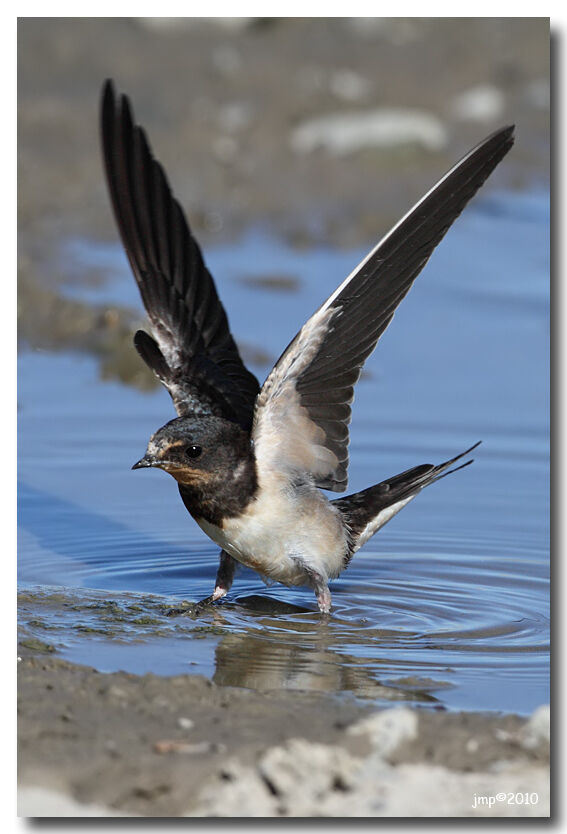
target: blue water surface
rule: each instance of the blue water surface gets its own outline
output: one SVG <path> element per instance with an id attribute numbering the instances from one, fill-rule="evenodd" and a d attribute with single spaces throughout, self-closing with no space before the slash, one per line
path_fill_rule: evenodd
<path id="1" fill-rule="evenodd" d="M 333 616 L 322 623 L 309 589 L 265 586 L 254 572 L 242 569 L 226 602 L 195 617 L 166 618 L 164 608 L 181 600 L 197 601 L 212 592 L 218 549 L 194 524 L 181 503 L 174 480 L 159 471 L 131 472 L 130 466 L 143 454 L 149 435 L 175 414 L 166 391 L 145 392 L 100 378 L 97 360 L 80 354 L 23 351 L 19 359 L 19 577 L 22 594 L 20 617 L 24 632 L 51 643 L 62 656 L 109 672 L 117 669 L 164 674 L 198 671 L 220 683 L 264 689 L 291 688 L 351 693 L 377 702 L 399 700 L 444 707 L 528 712 L 549 699 L 549 445 L 549 194 L 539 192 L 478 198 L 452 228 L 396 314 L 357 387 L 351 429 L 350 491 L 354 492 L 419 463 L 443 461 L 482 439 L 473 465 L 427 489 L 363 548 L 333 586 Z M 205 253 L 238 340 L 276 358 L 308 317 L 356 265 L 373 243 L 354 252 L 328 248 L 294 249 L 257 228 L 240 239 Z M 64 250 L 79 274 L 89 265 L 103 269 L 109 279 L 94 289 L 70 283 L 65 292 L 84 301 L 142 307 L 120 247 L 73 240 Z M 100 612 L 121 611 L 111 627 Z M 262 381 L 271 366 L 252 367 Z"/>

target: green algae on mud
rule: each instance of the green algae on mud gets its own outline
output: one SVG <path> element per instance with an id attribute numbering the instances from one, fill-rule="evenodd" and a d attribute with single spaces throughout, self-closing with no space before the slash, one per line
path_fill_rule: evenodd
<path id="1" fill-rule="evenodd" d="M 189 631 L 183 628 L 183 622 L 177 622 L 167 618 L 166 613 L 169 607 L 158 597 L 154 598 L 147 595 L 121 594 L 112 600 L 98 598 L 97 592 L 89 591 L 83 594 L 75 589 L 64 592 L 39 588 L 22 590 L 18 593 L 19 628 L 32 635 L 36 630 L 49 629 L 60 634 L 63 642 L 71 629 L 86 634 L 95 634 L 122 640 L 141 640 L 146 638 L 166 636 L 176 631 Z M 42 613 L 49 621 L 41 617 Z"/>
<path id="2" fill-rule="evenodd" d="M 379 702 L 410 702 L 432 707 L 441 705 L 436 695 L 453 687 L 450 681 L 419 676 L 379 679 L 368 669 L 366 658 L 333 650 L 336 639 L 316 612 L 258 595 L 244 596 L 239 601 L 207 606 L 186 602 L 174 609 L 158 596 L 127 594 L 117 594 L 113 600 L 95 591 L 62 591 L 37 588 L 23 590 L 19 596 L 19 652 L 26 654 L 33 651 L 54 652 L 63 657 L 71 658 L 88 653 L 94 664 L 108 672 L 116 668 L 145 669 L 151 658 L 165 656 L 166 668 L 182 669 L 196 665 L 207 669 L 215 685 L 244 687 L 256 691 L 276 691 L 283 687 L 299 691 L 318 691 L 338 694 L 342 697 Z M 41 638 L 48 621 L 51 641 L 47 650 Z M 128 647 L 139 646 L 141 657 L 128 656 Z M 116 661 L 116 652 L 121 645 L 124 649 Z M 384 639 L 385 633 L 376 633 L 376 640 Z M 196 647 L 204 641 L 204 653 Z M 335 617 L 335 625 L 340 627 L 340 618 Z M 366 630 L 361 645 L 369 638 Z"/>

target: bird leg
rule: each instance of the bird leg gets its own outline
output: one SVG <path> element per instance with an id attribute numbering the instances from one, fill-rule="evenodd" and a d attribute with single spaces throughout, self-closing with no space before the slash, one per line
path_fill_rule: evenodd
<path id="1" fill-rule="evenodd" d="M 221 550 L 220 555 L 219 567 L 217 572 L 214 592 L 208 597 L 199 601 L 190 609 L 184 608 L 178 608 L 170 609 L 167 613 L 168 616 L 173 616 L 178 614 L 197 613 L 210 604 L 224 597 L 229 591 L 233 581 L 236 567 L 236 560 L 223 550 Z"/>
<path id="2" fill-rule="evenodd" d="M 226 595 L 230 589 L 233 581 L 236 567 L 236 560 L 225 551 L 221 549 L 220 556 L 219 567 L 217 572 L 214 591 L 210 598 L 212 602 L 220 599 Z"/>
<path id="3" fill-rule="evenodd" d="M 331 594 L 329 589 L 327 585 L 325 585 L 315 589 L 319 611 L 324 614 L 329 614 L 331 610 Z"/>
<path id="4" fill-rule="evenodd" d="M 316 595 L 319 611 L 323 614 L 329 614 L 331 610 L 331 594 L 328 585 L 328 581 L 325 576 L 309 567 L 302 561 L 303 566 L 308 576 L 310 585 L 313 589 Z"/>
<path id="5" fill-rule="evenodd" d="M 215 588 L 212 594 L 208 597 L 195 604 L 199 609 L 224 597 L 230 589 L 233 581 L 236 567 L 236 560 L 225 551 L 221 549 L 219 565 L 216 577 Z"/>

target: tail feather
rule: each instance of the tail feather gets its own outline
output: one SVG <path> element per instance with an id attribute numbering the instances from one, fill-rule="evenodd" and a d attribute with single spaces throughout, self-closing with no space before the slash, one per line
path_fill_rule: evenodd
<path id="1" fill-rule="evenodd" d="M 463 452 L 440 465 L 426 464 L 417 466 L 355 494 L 334 500 L 333 504 L 341 513 L 349 531 L 350 539 L 349 560 L 358 549 L 425 487 L 471 464 L 473 458 L 453 468 L 449 468 L 478 447 L 481 440 Z"/>

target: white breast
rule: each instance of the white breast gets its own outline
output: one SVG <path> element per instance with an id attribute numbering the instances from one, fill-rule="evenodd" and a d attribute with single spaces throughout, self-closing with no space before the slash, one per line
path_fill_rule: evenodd
<path id="1" fill-rule="evenodd" d="M 268 579 L 291 585 L 309 584 L 310 573 L 318 573 L 325 579 L 338 576 L 344 565 L 344 558 L 347 548 L 346 533 L 338 512 L 317 489 L 295 493 L 275 478 L 267 487 L 265 483 L 242 515 L 224 520 L 222 529 L 202 519 L 195 519 L 208 536 L 242 564 L 252 568 Z"/>

